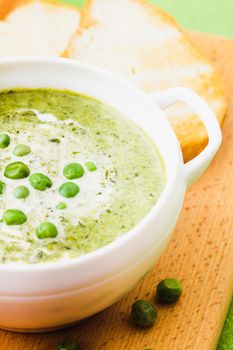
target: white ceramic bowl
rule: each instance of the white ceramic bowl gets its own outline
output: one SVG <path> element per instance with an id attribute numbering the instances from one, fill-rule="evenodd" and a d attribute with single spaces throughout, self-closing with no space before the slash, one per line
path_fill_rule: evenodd
<path id="1" fill-rule="evenodd" d="M 32 88 L 45 87 L 70 90 L 94 97 L 116 108 L 142 127 L 150 137 L 157 145 L 164 160 L 166 168 L 166 186 L 157 203 L 143 220 L 129 232 L 112 243 L 93 252 L 69 261 L 60 261 L 52 263 L 33 265 L 0 265 L 0 327 L 17 330 L 28 330 L 32 331 L 45 330 L 73 323 L 96 313 L 112 304 L 133 288 L 136 284 L 155 263 L 168 243 L 180 212 L 183 202 L 186 186 L 200 176 L 207 166 L 221 144 L 221 133 L 217 120 L 204 101 L 193 92 L 185 88 L 175 88 L 149 96 L 128 82 L 100 69 L 85 64 L 70 60 L 54 58 L 23 58 L 0 59 L 0 89 L 5 89 L 21 87 Z M 209 143 L 205 150 L 195 159 L 184 165 L 179 144 L 164 114 L 161 109 L 178 100 L 186 102 L 199 114 L 209 132 Z"/>

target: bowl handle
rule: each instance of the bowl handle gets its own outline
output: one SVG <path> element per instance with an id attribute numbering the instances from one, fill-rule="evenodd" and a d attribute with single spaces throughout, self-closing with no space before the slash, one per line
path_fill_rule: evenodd
<path id="1" fill-rule="evenodd" d="M 184 165 L 184 174 L 187 185 L 190 185 L 199 178 L 206 169 L 216 153 L 220 146 L 222 139 L 222 135 L 220 127 L 216 117 L 206 102 L 202 98 L 189 88 L 183 87 L 175 87 L 177 88 L 172 88 L 156 93 L 148 94 L 158 106 L 162 109 L 167 107 L 176 102 L 183 102 L 190 106 L 193 110 L 200 118 L 204 124 L 206 128 L 208 135 L 209 140 L 208 144 L 204 150 L 196 157 L 185 164 Z"/>

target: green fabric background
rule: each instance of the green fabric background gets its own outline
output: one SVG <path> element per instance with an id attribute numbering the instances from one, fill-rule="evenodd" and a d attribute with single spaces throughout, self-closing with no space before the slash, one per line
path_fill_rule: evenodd
<path id="1" fill-rule="evenodd" d="M 175 17 L 180 24 L 185 28 L 202 32 L 212 33 L 230 37 L 233 37 L 233 0 L 147 0 L 150 2 L 160 6 Z M 233 350 L 233 299 L 231 304 L 220 339 L 217 350 Z M 84 4 L 85 0 L 59 0 L 74 5 L 81 6 Z"/>

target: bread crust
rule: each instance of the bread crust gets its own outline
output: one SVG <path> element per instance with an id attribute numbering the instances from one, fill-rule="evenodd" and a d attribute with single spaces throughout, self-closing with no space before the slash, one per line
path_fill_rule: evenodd
<path id="1" fill-rule="evenodd" d="M 76 36 L 81 35 L 84 30 L 89 28 L 97 24 L 96 20 L 93 18 L 91 14 L 92 0 L 86 0 L 85 3 L 85 5 L 83 9 L 80 9 L 80 16 L 81 14 L 79 28 L 77 28 L 77 30 L 70 39 L 68 44 L 66 48 L 62 54 L 62 57 L 67 58 L 68 58 L 71 56 L 72 48 L 72 43 Z"/>
<path id="2" fill-rule="evenodd" d="M 30 2 L 30 0 L 10 0 L 12 1 L 6 0 L 0 0 L 0 20 L 4 20 L 8 15 L 11 12 L 16 8 Z"/>

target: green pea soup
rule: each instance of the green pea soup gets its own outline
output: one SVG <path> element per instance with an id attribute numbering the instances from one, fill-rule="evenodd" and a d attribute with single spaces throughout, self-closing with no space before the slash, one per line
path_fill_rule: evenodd
<path id="1" fill-rule="evenodd" d="M 70 259 L 90 252 L 107 245 L 126 233 L 141 221 L 156 203 L 164 187 L 166 181 L 164 164 L 156 147 L 143 130 L 118 111 L 92 98 L 67 91 L 47 89 L 17 89 L 0 92 L 0 129 L 2 144 L 0 151 L 0 182 L 2 186 L 0 193 L 0 263 L 26 263 L 31 264 L 56 261 L 60 259 Z"/>

